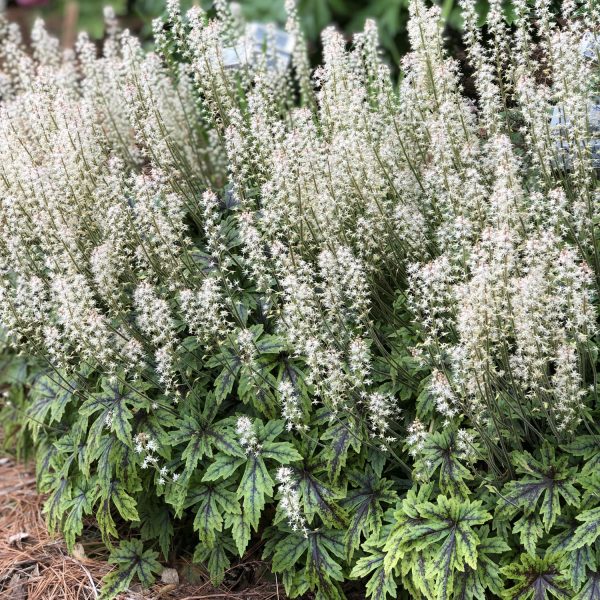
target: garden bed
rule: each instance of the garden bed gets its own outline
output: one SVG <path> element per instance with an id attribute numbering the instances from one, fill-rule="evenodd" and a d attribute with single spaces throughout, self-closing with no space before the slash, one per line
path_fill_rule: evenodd
<path id="1" fill-rule="evenodd" d="M 85 533 L 71 556 L 62 538 L 49 534 L 42 511 L 45 497 L 37 492 L 33 465 L 18 463 L 7 457 L 1 457 L 0 465 L 0 599 L 15 600 L 89 600 L 100 597 L 101 580 L 112 568 L 107 562 L 108 553 L 101 543 L 98 532 L 91 526 Z M 214 588 L 205 574 L 197 566 L 180 559 L 175 570 L 169 569 L 164 578 L 167 582 L 161 582 L 146 591 L 136 584 L 119 596 L 120 600 L 191 600 L 212 599 L 267 600 L 286 598 L 277 584 L 260 579 L 266 568 L 260 561 L 253 561 L 232 567 L 222 587 Z M 180 583 L 167 583 L 175 578 L 181 578 Z M 250 586 L 248 578 L 256 578 Z"/>

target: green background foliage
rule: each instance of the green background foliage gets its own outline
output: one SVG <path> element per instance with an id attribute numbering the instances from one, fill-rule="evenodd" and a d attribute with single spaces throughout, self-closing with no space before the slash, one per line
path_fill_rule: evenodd
<path id="1" fill-rule="evenodd" d="M 310 46 L 316 51 L 319 45 L 320 32 L 332 23 L 349 35 L 361 31 L 367 18 L 372 18 L 377 21 L 382 45 L 393 62 L 397 63 L 407 49 L 406 26 L 408 15 L 408 0 L 300 0 L 298 4 L 299 12 Z M 145 39 L 150 40 L 152 19 L 163 14 L 165 4 L 164 0 L 115 0 L 109 3 L 120 17 Z M 241 0 L 240 4 L 246 19 L 266 22 L 273 21 L 282 24 L 285 20 L 283 1 L 271 0 Z M 87 0 L 76 3 L 79 11 L 78 29 L 88 31 L 94 38 L 101 38 L 104 30 L 102 10 L 107 3 L 103 0 Z M 458 31 L 461 27 L 460 12 L 454 0 L 444 0 L 441 5 L 444 16 L 447 20 L 449 33 Z M 60 19 L 64 12 L 68 0 L 55 0 L 46 7 L 32 12 L 41 14 L 57 27 Z M 483 19 L 487 5 L 486 0 L 479 0 L 478 9 Z M 212 0 L 201 0 L 201 6 L 209 11 L 212 6 Z M 190 0 L 186 0 L 181 6 L 191 5 Z"/>

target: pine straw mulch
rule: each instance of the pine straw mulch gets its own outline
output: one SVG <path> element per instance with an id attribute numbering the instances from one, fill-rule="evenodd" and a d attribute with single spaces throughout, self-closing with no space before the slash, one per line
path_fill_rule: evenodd
<path id="1" fill-rule="evenodd" d="M 84 532 L 81 542 L 75 546 L 73 555 L 69 555 L 63 540 L 48 533 L 42 512 L 43 496 L 37 493 L 33 466 L 16 463 L 12 458 L 0 457 L 0 600 L 90 600 L 99 598 L 101 578 L 113 568 L 106 561 L 108 556 L 92 526 Z M 205 573 L 189 562 L 180 561 L 165 573 L 165 582 L 159 582 L 147 591 L 135 585 L 125 594 L 120 595 L 121 600 L 284 600 L 283 590 L 277 584 L 262 579 L 266 572 L 264 563 L 255 561 L 232 568 L 224 585 L 217 589 L 211 586 Z"/>

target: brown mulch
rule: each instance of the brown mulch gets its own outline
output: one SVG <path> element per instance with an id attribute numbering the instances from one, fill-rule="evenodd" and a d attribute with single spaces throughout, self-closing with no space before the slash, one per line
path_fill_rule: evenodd
<path id="1" fill-rule="evenodd" d="M 88 541 L 84 537 L 70 556 L 61 537 L 49 535 L 42 511 L 44 497 L 36 492 L 35 476 L 32 466 L 20 464 L 7 457 L 0 457 L 0 600 L 95 600 L 100 597 L 101 578 L 113 568 L 106 562 L 107 554 L 93 534 Z M 121 600 L 285 600 L 281 586 L 269 581 L 262 581 L 260 576 L 247 587 L 240 585 L 238 573 L 251 569 L 258 570 L 256 565 L 238 565 L 232 568 L 227 584 L 218 589 L 213 588 L 204 573 L 198 567 L 182 560 L 170 574 L 181 583 L 158 583 L 147 591 L 133 585 L 130 591 L 120 596 Z"/>

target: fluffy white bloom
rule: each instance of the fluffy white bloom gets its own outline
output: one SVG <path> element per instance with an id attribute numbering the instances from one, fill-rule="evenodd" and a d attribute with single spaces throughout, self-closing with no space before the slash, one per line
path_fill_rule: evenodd
<path id="1" fill-rule="evenodd" d="M 243 447 L 247 454 L 256 455 L 260 453 L 261 449 L 261 444 L 260 444 L 251 419 L 246 416 L 241 416 L 237 418 L 236 431 L 240 445 Z"/>
<path id="2" fill-rule="evenodd" d="M 297 483 L 291 469 L 287 467 L 279 467 L 277 474 L 277 478 L 279 485 L 279 491 L 281 495 L 280 507 L 287 518 L 288 523 L 292 530 L 300 532 L 306 537 L 308 536 L 308 530 L 306 520 L 302 513 L 301 506 L 300 496 L 297 489 Z"/>

